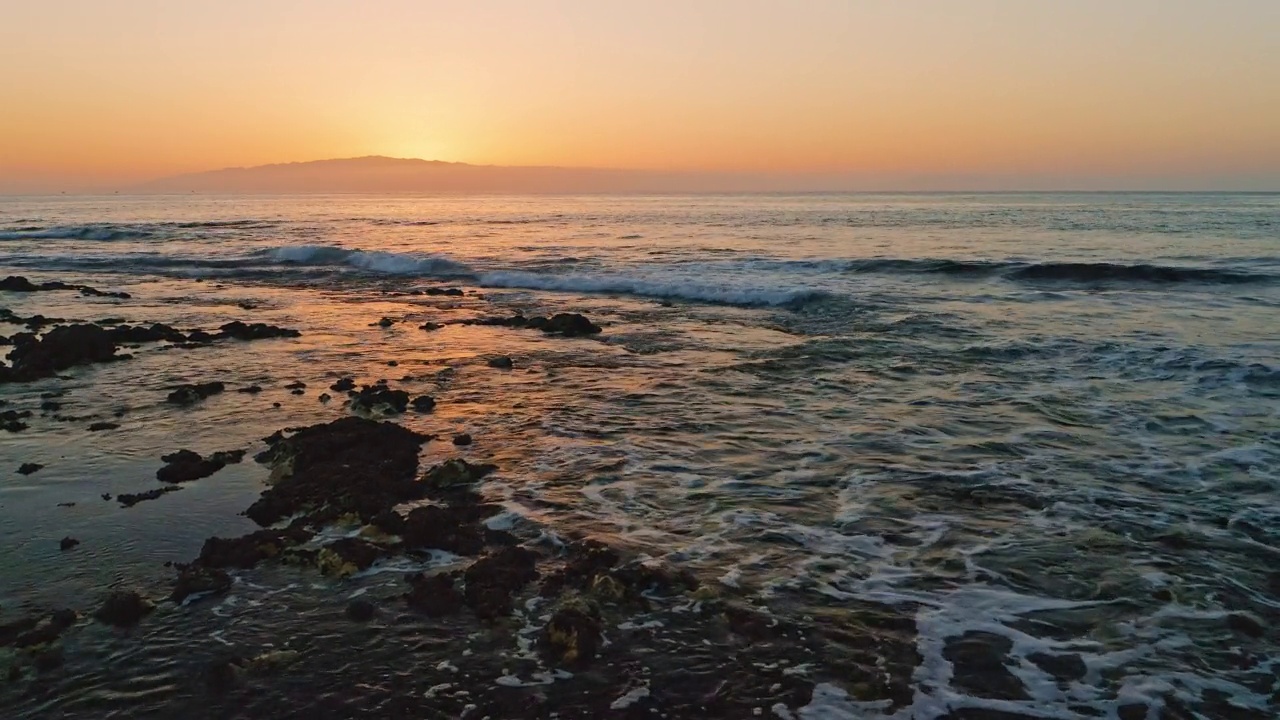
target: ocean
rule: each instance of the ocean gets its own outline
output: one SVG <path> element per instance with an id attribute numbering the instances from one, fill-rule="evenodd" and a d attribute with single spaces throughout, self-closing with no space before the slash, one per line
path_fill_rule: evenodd
<path id="1" fill-rule="evenodd" d="M 1280 194 L 856 194 L 826 195 L 502 197 L 324 196 L 0 197 L 0 273 L 128 293 L 129 299 L 64 292 L 0 292 L 0 305 L 16 315 L 211 329 L 236 319 L 298 329 L 301 337 L 210 344 L 138 343 L 129 360 L 73 368 L 56 377 L 0 384 L 0 410 L 31 411 L 23 429 L 0 434 L 0 622 L 67 606 L 84 616 L 63 636 L 55 669 L 0 646 L 19 677 L 0 688 L 5 717 L 316 717 L 375 716 L 454 717 L 1109 718 L 1274 717 L 1280 699 Z M 275 431 L 330 422 L 353 412 L 329 385 L 343 376 L 433 396 L 435 410 L 388 416 L 425 435 L 422 468 L 459 456 L 498 466 L 477 488 L 501 512 L 487 520 L 550 563 L 578 537 L 697 579 L 688 598 L 653 591 L 627 615 L 606 602 L 597 659 L 589 668 L 560 669 L 538 650 L 549 595 L 525 597 L 499 622 L 416 617 L 400 598 L 408 576 L 465 569 L 472 559 L 441 550 L 389 555 L 343 579 L 281 561 L 233 571 L 231 589 L 194 602 L 165 602 L 174 569 L 200 555 L 205 538 L 242 536 L 260 528 L 245 515 L 272 471 L 251 458 L 131 508 L 101 497 L 154 489 L 161 456 L 177 450 L 260 452 Z M 110 587 L 134 587 L 157 600 L 156 611 L 129 632 L 87 618 Z M 221 656 L 256 658 L 285 649 L 291 664 L 216 693 L 199 680 Z M 474 319 L 581 312 L 603 331 L 569 338 Z M 177 384 L 222 381 L 229 390 L 181 408 L 164 399 Z M 373 623 L 352 623 L 341 609 L 357 597 L 378 606 Z M 335 521 L 312 544 L 362 532 Z M 741 627 L 739 611 L 771 619 Z"/>

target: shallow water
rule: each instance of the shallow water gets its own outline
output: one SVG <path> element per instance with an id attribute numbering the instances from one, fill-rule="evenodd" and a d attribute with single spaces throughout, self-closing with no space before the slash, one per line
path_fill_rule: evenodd
<path id="1" fill-rule="evenodd" d="M 437 411 L 401 419 L 426 433 L 475 435 L 471 448 L 429 443 L 424 462 L 461 453 L 500 465 L 483 490 L 506 505 L 531 543 L 581 531 L 682 567 L 779 613 L 805 617 L 873 602 L 912 616 L 918 657 L 911 703 L 893 710 L 856 700 L 837 678 L 823 677 L 810 705 L 769 712 L 807 717 L 937 717 L 966 708 L 1050 717 L 1120 717 L 1120 707 L 1148 707 L 1142 716 L 1264 717 L 1276 712 L 1280 537 L 1280 196 L 1131 194 L 501 198 L 325 197 L 0 199 L 0 272 L 129 291 L 133 299 L 81 298 L 70 292 L 0 293 L 0 305 L 19 313 L 213 328 L 235 318 L 299 328 L 302 338 L 184 350 L 142 346 L 129 361 L 73 370 L 70 379 L 0 386 L 9 408 L 37 410 L 26 432 L 0 434 L 2 465 L 45 464 L 30 477 L 0 468 L 0 607 L 82 605 L 109 584 L 162 585 L 172 574 L 161 564 L 195 557 L 204 538 L 255 529 L 240 513 L 257 497 L 268 470 L 249 461 L 127 510 L 98 496 L 151 489 L 162 453 L 251 448 L 279 428 L 328 421 L 347 411 L 316 396 L 341 374 L 435 395 Z M 137 670 L 94 675 L 92 656 L 137 653 L 124 638 L 85 636 L 82 659 L 68 662 L 93 680 L 65 681 L 55 699 L 21 701 L 24 714 L 84 713 L 101 701 L 128 713 L 183 696 L 181 663 L 158 648 L 184 642 L 177 622 L 158 631 Z M 976 631 L 1008 639 L 1007 667 L 1027 690 L 1022 700 L 987 697 L 958 681 L 947 645 Z M 596 339 L 557 339 L 509 328 L 452 325 L 427 333 L 417 325 L 513 312 L 581 311 L 606 328 Z M 285 573 L 248 574 L 223 604 L 262 603 L 276 591 L 296 606 L 347 596 L 352 589 Z M 300 610 L 284 619 L 236 615 L 233 625 L 262 644 L 346 632 Z M 208 379 L 267 388 L 257 397 L 228 392 L 184 411 L 163 403 L 169 386 Z M 1053 676 L 1031 658 L 1040 653 L 1079 656 L 1086 671 L 1071 680 Z M 459 298 L 401 294 L 443 282 L 469 291 Z M 39 411 L 41 391 L 66 390 L 59 415 Z M 120 429 L 89 433 L 86 424 L 118 414 Z M 1261 631 L 1241 633 L 1232 613 L 1257 619 Z M 485 365 L 497 353 L 516 360 L 509 373 Z M 57 550 L 62 535 L 83 541 L 74 551 Z M 302 396 L 281 387 L 295 379 L 309 384 Z"/>

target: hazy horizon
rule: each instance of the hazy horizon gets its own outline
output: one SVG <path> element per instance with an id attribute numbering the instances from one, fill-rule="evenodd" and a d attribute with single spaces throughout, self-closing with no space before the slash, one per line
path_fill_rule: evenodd
<path id="1" fill-rule="evenodd" d="M 676 4 L 487 1 L 474 3 L 390 2 L 371 7 L 343 0 L 263 4 L 237 0 L 211 5 L 67 1 L 15 4 L 0 11 L 0 89 L 11 111 L 0 116 L 0 194 L 124 191 L 155 179 L 218 169 L 369 156 L 388 156 L 507 167 L 548 167 L 772 179 L 781 191 L 820 179 L 832 190 L 1135 190 L 1276 191 L 1280 185 L 1280 4 L 1256 0 L 1046 4 L 977 0 L 962 7 L 940 1 L 898 5 L 817 0 L 800 6 L 768 1 Z"/>

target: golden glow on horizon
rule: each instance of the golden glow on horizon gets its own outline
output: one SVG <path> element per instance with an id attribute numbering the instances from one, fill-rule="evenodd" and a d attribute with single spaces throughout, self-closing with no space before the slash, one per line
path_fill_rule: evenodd
<path id="1" fill-rule="evenodd" d="M 9 3 L 0 13 L 0 192 L 47 183 L 117 183 L 222 167 L 375 154 L 488 164 L 622 167 L 658 169 L 823 172 L 1249 178 L 1280 188 L 1280 3 L 1269 0 L 1029 3 L 1012 0 L 898 3 L 839 0 L 656 2 L 350 2 L 338 0 L 197 3 L 53 1 Z"/>

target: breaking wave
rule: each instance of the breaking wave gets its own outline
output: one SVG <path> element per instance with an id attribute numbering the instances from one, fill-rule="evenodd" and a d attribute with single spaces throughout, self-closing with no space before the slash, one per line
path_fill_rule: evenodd
<path id="1" fill-rule="evenodd" d="M 511 271 L 485 273 L 479 276 L 479 284 L 485 287 L 517 288 L 569 292 L 629 294 L 638 296 L 671 299 L 680 299 L 738 305 L 792 305 L 823 297 L 825 293 L 814 289 L 754 287 L 726 285 L 695 279 L 676 281 L 663 281 L 642 277 L 617 274 L 588 275 L 582 274 L 558 275 Z"/>
<path id="2" fill-rule="evenodd" d="M 148 238 L 154 236 L 154 231 L 137 227 L 102 224 L 88 225 L 56 226 L 42 228 L 30 227 L 0 231 L 0 240 L 68 239 L 75 239 L 101 241 Z"/>
<path id="3" fill-rule="evenodd" d="M 270 252 L 274 259 L 280 262 L 304 265 L 342 265 L 373 272 L 398 275 L 441 277 L 473 277 L 475 273 L 465 264 L 441 255 L 415 255 L 382 251 L 366 251 L 329 246 L 290 246 L 276 249 Z"/>

